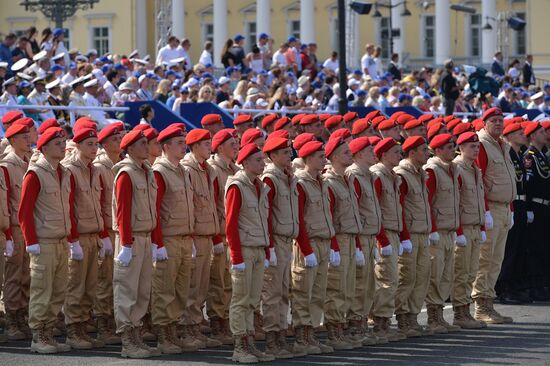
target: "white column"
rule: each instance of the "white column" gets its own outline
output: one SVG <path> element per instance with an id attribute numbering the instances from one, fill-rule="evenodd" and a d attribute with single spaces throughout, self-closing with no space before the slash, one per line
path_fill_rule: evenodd
<path id="1" fill-rule="evenodd" d="M 136 42 L 135 46 L 137 50 L 138 49 L 140 57 L 144 57 L 147 53 L 147 35 L 148 37 L 147 28 L 147 11 L 146 4 L 147 0 L 136 0 L 135 26 Z"/>
<path id="2" fill-rule="evenodd" d="M 405 37 L 404 18 L 401 14 L 404 8 L 404 5 L 394 6 L 397 4 L 404 2 L 400 0 L 391 0 L 391 5 L 396 7 L 391 9 L 392 15 L 392 28 L 400 30 L 400 36 L 393 39 L 393 52 L 399 54 L 399 60 L 403 60 L 403 54 L 405 47 Z"/>
<path id="3" fill-rule="evenodd" d="M 228 11 L 227 6 L 227 0 L 214 0 L 213 7 L 214 40 L 214 54 L 213 56 L 215 65 L 219 67 L 223 67 L 221 60 L 221 52 L 224 45 L 228 37 L 227 24 Z"/>
<path id="4" fill-rule="evenodd" d="M 172 35 L 176 36 L 180 40 L 185 37 L 185 0 L 172 0 Z"/>
<path id="5" fill-rule="evenodd" d="M 262 33 L 266 33 L 272 36 L 271 33 L 271 0 L 256 0 L 256 12 L 257 38 Z"/>
<path id="6" fill-rule="evenodd" d="M 482 63 L 487 64 L 491 63 L 497 46 L 497 32 L 499 25 L 498 21 L 493 20 L 497 18 L 496 4 L 496 0 L 482 0 L 482 10 L 481 8 L 482 16 L 482 24 L 484 25 L 487 21 L 491 24 L 492 28 L 491 30 L 482 29 Z M 487 17 L 491 17 L 488 20 Z"/>
<path id="7" fill-rule="evenodd" d="M 300 37 L 301 43 L 306 44 L 310 43 L 315 42 L 315 0 L 300 0 Z"/>
<path id="8" fill-rule="evenodd" d="M 436 0 L 435 9 L 435 63 L 439 65 L 443 64 L 446 59 L 450 58 L 450 7 L 449 0 Z"/>

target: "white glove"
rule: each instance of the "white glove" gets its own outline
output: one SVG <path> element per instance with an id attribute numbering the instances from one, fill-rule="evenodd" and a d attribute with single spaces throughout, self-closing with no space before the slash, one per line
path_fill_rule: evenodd
<path id="1" fill-rule="evenodd" d="M 485 228 L 489 230 L 491 230 L 493 227 L 493 218 L 490 212 L 491 211 L 486 211 L 485 214 Z"/>
<path id="2" fill-rule="evenodd" d="M 511 229 L 514 225 L 514 215 L 512 211 L 510 214 L 510 227 Z"/>
<path id="3" fill-rule="evenodd" d="M 486 242 L 487 240 L 487 238 L 486 231 L 481 231 L 480 234 L 480 243 L 482 244 Z"/>
<path id="4" fill-rule="evenodd" d="M 269 264 L 272 266 L 277 266 L 277 258 L 275 250 L 275 248 L 270 248 L 269 251 L 270 251 L 270 255 Z"/>
<path id="5" fill-rule="evenodd" d="M 532 211 L 527 211 L 527 223 L 533 223 L 534 219 L 534 212 Z"/>
<path id="6" fill-rule="evenodd" d="M 221 243 L 220 243 L 213 245 L 213 252 L 215 255 L 219 255 L 224 253 L 224 245 L 222 241 Z"/>
<path id="7" fill-rule="evenodd" d="M 157 249 L 156 260 L 159 261 L 163 261 L 168 260 L 168 256 L 167 252 L 166 247 L 162 246 L 164 247 L 158 248 Z"/>
<path id="8" fill-rule="evenodd" d="M 455 245 L 461 247 L 465 247 L 467 243 L 466 238 L 464 235 L 458 235 L 455 239 L 454 241 Z"/>
<path id="9" fill-rule="evenodd" d="M 266 259 L 264 259 L 264 270 L 268 269 L 270 265 L 270 260 Z"/>
<path id="10" fill-rule="evenodd" d="M 99 258 L 102 259 L 105 257 L 105 249 L 103 246 L 99 248 L 98 255 Z"/>
<path id="11" fill-rule="evenodd" d="M 314 267 L 318 265 L 317 259 L 316 258 L 315 253 L 312 253 L 304 257 L 306 267 Z"/>
<path id="12" fill-rule="evenodd" d="M 70 243 L 69 248 L 70 246 L 70 259 L 72 260 L 79 261 L 83 260 L 84 255 L 81 247 L 79 241 L 75 241 L 75 242 Z"/>
<path id="13" fill-rule="evenodd" d="M 38 244 L 27 245 L 26 248 L 26 252 L 30 254 L 36 254 L 36 255 L 40 254 L 40 244 L 36 243 Z"/>
<path id="14" fill-rule="evenodd" d="M 113 246 L 111 241 L 109 237 L 106 237 L 101 239 L 102 245 L 105 255 L 109 256 L 113 255 Z"/>
<path id="15" fill-rule="evenodd" d="M 429 234 L 429 240 L 431 244 L 435 244 L 436 243 L 440 240 L 440 236 L 438 232 L 433 232 Z"/>
<path id="16" fill-rule="evenodd" d="M 151 246 L 152 254 L 152 261 L 155 262 L 157 258 L 158 245 L 154 243 L 153 242 Z"/>
<path id="17" fill-rule="evenodd" d="M 13 256 L 13 252 L 14 248 L 13 246 L 13 242 L 12 240 L 8 240 L 7 239 L 6 244 L 5 256 L 8 257 L 8 258 Z"/>
<path id="18" fill-rule="evenodd" d="M 390 244 L 386 246 L 381 248 L 380 252 L 381 256 L 385 257 L 390 256 L 393 254 L 393 249 L 391 245 L 392 244 Z"/>
<path id="19" fill-rule="evenodd" d="M 197 253 L 196 252 L 195 242 L 193 240 L 192 247 L 192 258 L 195 258 Z"/>
<path id="20" fill-rule="evenodd" d="M 239 272 L 243 272 L 245 270 L 246 266 L 244 262 L 237 264 L 232 264 L 231 268 L 236 271 Z"/>
<path id="21" fill-rule="evenodd" d="M 329 265 L 333 267 L 336 267 L 340 265 L 340 262 L 341 260 L 339 252 L 335 251 L 332 249 L 330 250 L 329 261 Z"/>
<path id="22" fill-rule="evenodd" d="M 377 246 L 376 248 L 375 246 L 374 251 L 374 262 L 376 263 L 380 261 L 381 257 L 380 258 L 380 253 Z"/>
<path id="23" fill-rule="evenodd" d="M 132 258 L 132 248 L 130 247 L 122 246 L 120 251 L 116 259 L 119 264 L 125 267 L 129 266 L 130 263 Z"/>
<path id="24" fill-rule="evenodd" d="M 409 240 L 403 240 L 405 241 L 401 241 L 401 245 L 404 253 L 411 253 L 413 249 L 412 244 L 413 243 Z"/>
<path id="25" fill-rule="evenodd" d="M 403 254 L 404 249 L 403 248 L 402 244 L 400 243 L 399 245 L 398 256 L 402 256 Z"/>
<path id="26" fill-rule="evenodd" d="M 361 249 L 357 248 L 355 250 L 356 260 L 356 264 L 358 267 L 362 267 L 365 266 L 365 257 Z"/>

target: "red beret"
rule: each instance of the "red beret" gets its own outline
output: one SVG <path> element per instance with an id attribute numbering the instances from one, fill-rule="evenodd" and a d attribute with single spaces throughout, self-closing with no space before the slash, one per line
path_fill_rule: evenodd
<path id="1" fill-rule="evenodd" d="M 471 124 L 472 123 L 466 122 L 458 124 L 453 130 L 452 133 L 454 136 L 458 136 L 468 131 L 473 131 L 473 128 Z"/>
<path id="2" fill-rule="evenodd" d="M 399 116 L 394 120 L 396 120 L 398 124 L 403 125 L 410 121 L 414 119 L 414 116 L 407 114 L 403 114 Z"/>
<path id="3" fill-rule="evenodd" d="M 409 130 L 414 128 L 419 127 L 423 125 L 422 122 L 416 119 L 413 119 L 405 123 L 404 128 L 405 130 Z"/>
<path id="4" fill-rule="evenodd" d="M 411 136 L 413 137 L 408 137 L 403 144 L 402 148 L 404 152 L 407 152 L 420 146 L 425 143 L 426 143 L 426 140 L 421 136 Z"/>
<path id="5" fill-rule="evenodd" d="M 485 121 L 489 118 L 495 116 L 502 116 L 503 114 L 500 108 L 494 107 L 487 110 L 483 113 L 482 120 Z"/>
<path id="6" fill-rule="evenodd" d="M 239 152 L 236 162 L 238 163 L 236 164 L 240 164 L 246 159 L 252 155 L 256 153 L 261 152 L 260 151 L 256 144 L 252 143 L 251 143 L 244 145 Z"/>
<path id="7" fill-rule="evenodd" d="M 234 137 L 234 135 L 227 129 L 223 129 L 214 134 L 212 138 L 212 151 L 216 151 L 220 145 L 224 143 L 226 141 Z"/>
<path id="8" fill-rule="evenodd" d="M 201 141 L 211 139 L 211 137 L 209 131 L 204 129 L 197 129 L 199 128 L 191 130 L 187 135 L 186 138 L 186 144 L 190 146 Z"/>
<path id="9" fill-rule="evenodd" d="M 134 129 L 127 133 L 122 139 L 120 145 L 121 150 L 126 150 L 129 146 L 133 144 L 142 138 L 145 138 L 144 132 L 140 130 L 136 130 Z"/>
<path id="10" fill-rule="evenodd" d="M 325 121 L 333 115 L 329 114 L 325 113 L 326 114 L 319 114 L 318 116 L 319 120 L 323 122 Z"/>
<path id="11" fill-rule="evenodd" d="M 245 123 L 252 122 L 253 120 L 251 115 L 245 114 L 241 114 L 234 119 L 233 124 L 236 126 Z"/>
<path id="12" fill-rule="evenodd" d="M 28 127 L 29 129 L 35 126 L 34 121 L 32 118 L 27 117 L 23 117 L 15 121 L 14 124 L 24 125 Z"/>
<path id="13" fill-rule="evenodd" d="M 290 119 L 288 117 L 284 116 L 280 118 L 275 122 L 275 123 L 274 129 L 275 131 L 283 129 L 287 124 L 292 123 Z"/>
<path id="14" fill-rule="evenodd" d="M 315 141 L 315 135 L 311 133 L 302 133 L 295 138 L 293 144 L 293 148 L 296 150 L 300 150 L 304 144 L 311 141 Z"/>
<path id="15" fill-rule="evenodd" d="M 381 122 L 385 121 L 385 117 L 380 115 L 372 119 L 372 123 L 371 126 L 375 129 L 377 129 L 380 123 L 383 123 Z"/>
<path id="16" fill-rule="evenodd" d="M 157 139 L 158 143 L 162 143 L 172 138 L 176 137 L 180 137 L 185 135 L 185 133 L 179 126 L 175 125 L 171 124 L 173 125 L 170 125 L 159 133 Z"/>
<path id="17" fill-rule="evenodd" d="M 424 124 L 427 123 L 433 119 L 434 119 L 434 116 L 435 115 L 427 113 L 429 114 L 424 114 L 417 118 L 417 120 Z"/>
<path id="18" fill-rule="evenodd" d="M 80 117 L 75 123 L 73 127 L 73 132 L 81 128 L 95 128 L 97 131 L 97 123 L 92 119 L 88 117 Z"/>
<path id="19" fill-rule="evenodd" d="M 78 143 L 82 142 L 83 141 L 88 138 L 97 137 L 97 132 L 95 129 L 89 128 L 83 128 L 78 130 L 78 132 L 73 135 L 73 142 Z"/>
<path id="20" fill-rule="evenodd" d="M 51 127 L 60 127 L 60 125 L 56 119 L 55 118 L 51 118 L 46 120 L 39 126 L 38 130 L 38 134 L 40 134 L 44 133 L 45 130 Z"/>
<path id="21" fill-rule="evenodd" d="M 387 119 L 395 120 L 400 116 L 404 114 L 406 114 L 406 112 L 402 111 L 398 111 L 394 113 Z"/>
<path id="22" fill-rule="evenodd" d="M 318 115 L 314 114 L 304 115 L 300 120 L 300 125 L 306 125 L 314 123 L 318 121 L 320 117 Z"/>
<path id="23" fill-rule="evenodd" d="M 338 138 L 347 139 L 353 136 L 351 134 L 348 128 L 340 128 L 332 133 L 329 137 L 329 141 L 331 139 Z"/>
<path id="24" fill-rule="evenodd" d="M 349 146 L 352 154 L 354 155 L 361 151 L 365 148 L 371 145 L 369 139 L 369 137 L 365 136 L 354 139 L 349 144 Z"/>
<path id="25" fill-rule="evenodd" d="M 340 146 L 344 144 L 345 142 L 343 138 L 332 138 L 326 143 L 325 148 L 325 154 L 328 159 L 332 153 Z"/>
<path id="26" fill-rule="evenodd" d="M 434 124 L 428 129 L 427 136 L 429 140 L 430 140 L 439 133 L 439 132 L 444 125 L 440 122 L 438 122 Z"/>
<path id="27" fill-rule="evenodd" d="M 484 128 L 485 125 L 483 120 L 481 119 L 475 119 L 472 123 L 473 126 L 476 131 L 479 131 Z"/>
<path id="28" fill-rule="evenodd" d="M 101 130 L 98 135 L 98 142 L 101 143 L 110 136 L 115 135 L 123 131 L 119 123 L 112 123 Z"/>
<path id="29" fill-rule="evenodd" d="M 272 137 L 267 140 L 266 143 L 263 148 L 263 152 L 266 153 L 277 150 L 289 147 L 289 143 L 288 139 L 280 137 Z"/>
<path id="30" fill-rule="evenodd" d="M 375 118 L 379 116 L 381 116 L 381 112 L 378 110 L 376 109 L 368 113 L 365 117 L 367 120 L 371 120 L 371 121 Z"/>
<path id="31" fill-rule="evenodd" d="M 446 126 L 448 131 L 451 132 L 452 132 L 452 130 L 462 122 L 460 119 L 453 119 L 453 120 L 448 122 Z"/>
<path id="32" fill-rule="evenodd" d="M 290 137 L 289 132 L 285 130 L 277 130 L 268 135 L 267 140 L 274 138 L 284 138 L 288 140 Z"/>
<path id="33" fill-rule="evenodd" d="M 378 130 L 382 131 L 387 130 L 388 130 L 397 126 L 397 122 L 391 119 L 389 119 L 382 122 L 378 125 Z"/>
<path id="34" fill-rule="evenodd" d="M 505 129 L 508 125 L 512 124 L 515 124 L 516 122 L 514 118 L 510 119 L 505 119 L 504 121 L 504 125 Z"/>
<path id="35" fill-rule="evenodd" d="M 525 124 L 524 130 L 524 134 L 527 138 L 537 130 L 543 126 L 540 123 L 536 122 L 529 122 Z"/>
<path id="36" fill-rule="evenodd" d="M 222 119 L 220 115 L 218 114 L 207 114 L 203 116 L 201 120 L 201 125 L 204 126 L 210 125 L 213 124 L 220 122 L 222 122 Z"/>
<path id="37" fill-rule="evenodd" d="M 451 120 L 455 119 L 455 116 L 454 115 L 451 115 L 443 117 L 443 122 L 446 123 L 450 122 Z"/>
<path id="38" fill-rule="evenodd" d="M 333 115 L 326 120 L 324 124 L 325 128 L 330 129 L 332 129 L 339 125 L 343 120 L 342 116 L 340 115 Z"/>
<path id="39" fill-rule="evenodd" d="M 460 145 L 464 143 L 474 142 L 478 142 L 479 140 L 479 138 L 476 133 L 471 131 L 468 131 L 463 133 L 458 137 L 457 141 L 457 145 Z"/>
<path id="40" fill-rule="evenodd" d="M 343 119 L 345 122 L 349 122 L 359 117 L 357 112 L 356 112 L 351 111 L 344 114 Z"/>
<path id="41" fill-rule="evenodd" d="M 389 137 L 383 139 L 375 145 L 374 151 L 379 160 L 380 159 L 383 153 L 387 152 L 389 150 L 394 146 L 398 144 L 393 138 Z"/>
<path id="42" fill-rule="evenodd" d="M 433 119 L 427 123 L 427 128 L 430 129 L 434 124 L 438 123 L 443 124 L 444 122 L 442 118 L 437 118 Z"/>
<path id="43" fill-rule="evenodd" d="M 174 126 L 181 129 L 185 132 L 187 129 L 185 123 L 177 122 L 175 122 L 171 124 L 167 127 Z"/>
<path id="44" fill-rule="evenodd" d="M 449 143 L 452 142 L 452 135 L 448 133 L 444 133 L 436 136 L 430 141 L 430 146 L 434 151 L 436 148 L 440 148 Z"/>
<path id="45" fill-rule="evenodd" d="M 156 129 L 151 127 L 151 128 L 144 130 L 144 134 L 148 141 L 151 141 L 158 137 L 159 134 L 157 130 Z"/>
<path id="46" fill-rule="evenodd" d="M 522 125 L 518 123 L 512 123 L 505 127 L 503 132 L 503 136 L 505 136 L 509 134 L 522 129 Z"/>
<path id="47" fill-rule="evenodd" d="M 20 111 L 15 110 L 11 110 L 7 112 L 2 116 L 2 123 L 4 124 L 8 124 L 12 123 L 17 120 L 24 117 L 24 114 Z"/>
<path id="48" fill-rule="evenodd" d="M 302 113 L 300 114 L 298 114 L 293 117 L 292 116 L 291 123 L 295 125 L 300 124 L 301 119 L 305 116 L 307 115 Z"/>
<path id="49" fill-rule="evenodd" d="M 39 137 L 36 146 L 37 150 L 41 150 L 41 148 L 52 140 L 56 138 L 64 138 L 65 136 L 65 132 L 62 128 L 58 127 L 53 127 L 48 129 Z"/>
<path id="50" fill-rule="evenodd" d="M 243 147 L 248 144 L 253 142 L 257 139 L 263 136 L 262 132 L 259 130 L 255 128 L 250 128 L 244 132 L 241 138 L 241 147 Z"/>
<path id="51" fill-rule="evenodd" d="M 23 133 L 27 133 L 29 132 L 29 128 L 25 125 L 21 124 L 12 124 L 6 131 L 4 137 L 9 139 L 10 138 L 18 134 Z"/>
<path id="52" fill-rule="evenodd" d="M 370 126 L 370 122 L 367 118 L 363 118 L 355 121 L 352 126 L 352 135 L 357 135 L 363 132 Z"/>
<path id="53" fill-rule="evenodd" d="M 372 146 L 376 146 L 382 139 L 378 136 L 369 136 L 369 141 Z"/>
<path id="54" fill-rule="evenodd" d="M 550 121 L 543 121 L 545 122 L 540 122 L 540 123 L 545 130 L 549 129 L 550 127 Z"/>
<path id="55" fill-rule="evenodd" d="M 262 128 L 265 129 L 270 125 L 274 123 L 277 120 L 278 116 L 276 113 L 272 113 L 264 116 L 261 123 Z"/>
<path id="56" fill-rule="evenodd" d="M 305 158 L 316 152 L 321 150 L 323 146 L 323 144 L 319 141 L 310 141 L 306 143 L 299 149 L 298 156 L 301 158 Z"/>
<path id="57" fill-rule="evenodd" d="M 141 123 L 135 126 L 134 126 L 133 130 L 142 131 L 144 131 L 150 128 L 152 128 L 152 125 L 145 123 Z"/>

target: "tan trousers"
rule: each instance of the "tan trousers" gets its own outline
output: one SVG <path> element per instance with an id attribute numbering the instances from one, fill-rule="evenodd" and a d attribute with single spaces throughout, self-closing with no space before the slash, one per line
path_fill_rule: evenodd
<path id="1" fill-rule="evenodd" d="M 218 255 L 212 254 L 210 269 L 210 277 L 209 288 L 206 300 L 207 316 L 210 318 L 217 317 L 223 319 L 228 319 L 229 313 L 229 306 L 231 299 L 231 285 L 230 262 L 228 246 L 224 235 L 223 239 L 224 245 L 224 253 Z"/>
<path id="2" fill-rule="evenodd" d="M 0 256 L 0 294 L 2 294 L 4 298 L 3 300 L 4 302 L 6 301 L 5 297 L 6 297 L 4 293 L 3 294 L 4 275 L 5 265 L 6 259 L 4 255 L 6 243 L 6 239 L 4 233 L 0 233 L 0 251 L 1 249 Z"/>
<path id="3" fill-rule="evenodd" d="M 355 236 L 346 234 L 338 234 L 337 239 L 340 249 L 340 255 L 341 261 L 339 266 L 335 267 L 329 266 L 328 273 L 327 286 L 325 304 L 325 322 L 345 323 L 347 313 L 355 296 L 356 267 L 355 246 Z"/>
<path id="4" fill-rule="evenodd" d="M 354 320 L 366 319 L 373 303 L 375 288 L 374 259 L 374 251 L 376 240 L 374 236 L 370 236 L 360 235 L 359 237 L 364 257 L 365 255 L 365 266 L 356 268 L 355 293 L 351 306 L 348 313 L 348 318 Z"/>
<path id="5" fill-rule="evenodd" d="M 97 281 L 96 292 L 96 297 L 94 305 L 94 311 L 97 316 L 109 317 L 113 317 L 113 276 L 114 256 L 112 254 L 98 259 Z M 109 231 L 109 237 L 114 247 L 115 244 L 115 231 Z"/>
<path id="6" fill-rule="evenodd" d="M 265 272 L 262 292 L 263 328 L 265 332 L 286 330 L 288 326 L 289 295 L 292 247 L 293 239 L 291 238 L 273 235 L 274 244 L 274 248 L 277 258 L 277 265 L 269 267 Z"/>
<path id="7" fill-rule="evenodd" d="M 291 301 L 293 326 L 311 326 L 316 327 L 320 326 L 324 310 L 324 303 L 326 295 L 329 253 L 330 249 L 330 239 L 312 239 L 311 245 L 317 259 L 318 266 L 312 267 L 306 267 L 304 258 L 297 244 L 293 246 L 292 279 L 292 294 Z"/>
<path id="8" fill-rule="evenodd" d="M 494 221 L 493 229 L 487 231 L 487 241 L 480 247 L 479 269 L 474 282 L 473 289 L 472 298 L 476 298 L 480 297 L 487 298 L 496 298 L 495 286 L 500 272 L 505 250 L 505 246 L 510 226 L 510 211 L 509 204 L 505 204 L 493 202 L 489 202 L 490 211 Z"/>
<path id="9" fill-rule="evenodd" d="M 265 247 L 241 247 L 242 255 L 245 265 L 245 271 L 231 271 L 232 283 L 232 296 L 230 306 L 229 315 L 231 332 L 235 336 L 242 336 L 254 331 L 254 312 L 256 305 L 260 301 L 264 272 Z"/>
<path id="10" fill-rule="evenodd" d="M 455 263 L 452 301 L 453 305 L 458 306 L 470 304 L 472 301 L 471 295 L 474 281 L 479 267 L 480 245 L 480 226 L 476 225 L 466 225 L 462 227 L 468 244 L 464 247 L 455 246 L 454 253 L 454 259 Z"/>
<path id="11" fill-rule="evenodd" d="M 164 245 L 166 248 L 168 256 L 168 260 L 154 262 L 153 269 L 151 310 L 152 321 L 154 325 L 165 326 L 177 321 L 181 318 L 186 304 L 189 292 L 191 272 L 192 254 L 192 247 L 193 239 L 189 236 L 172 236 L 170 237 L 164 237 Z"/>
<path id="12" fill-rule="evenodd" d="M 14 248 L 12 257 L 5 258 L 5 272 L 1 270 L 0 279 L 3 273 L 5 280 L 4 285 L 3 300 L 6 311 L 16 311 L 20 309 L 27 309 L 29 301 L 30 273 L 30 259 L 29 255 L 26 251 L 23 235 L 19 226 L 11 226 Z M 5 244 L 5 240 L 0 239 L 0 242 Z M 5 238 L 2 233 L 1 238 Z"/>
<path id="13" fill-rule="evenodd" d="M 392 256 L 380 256 L 380 260 L 375 264 L 376 287 L 373 306 L 373 314 L 378 317 L 391 318 L 393 315 L 395 308 L 395 298 L 398 282 L 398 273 L 397 264 L 400 241 L 398 232 L 386 230 L 386 234 L 392 247 Z"/>
<path id="14" fill-rule="evenodd" d="M 454 245 L 455 231 L 438 231 L 440 236 L 440 240 L 429 248 L 431 260 L 431 270 L 430 283 L 426 299 L 426 303 L 432 305 L 443 305 L 450 296 L 453 282 L 454 258 Z"/>
<path id="15" fill-rule="evenodd" d="M 404 253 L 398 259 L 398 266 L 399 278 L 395 301 L 395 314 L 405 314 L 409 313 L 416 314 L 420 313 L 421 308 L 427 293 L 430 277 L 431 267 L 428 243 L 428 234 L 411 233 L 410 238 L 414 250 L 410 253 Z"/>
<path id="16" fill-rule="evenodd" d="M 147 312 L 151 291 L 152 261 L 152 252 L 150 235 L 146 235 L 134 233 L 134 242 L 132 245 L 132 259 L 128 267 L 124 267 L 115 261 L 114 268 L 113 286 L 114 298 L 114 314 L 116 325 L 116 333 L 122 333 L 126 328 L 141 326 L 141 320 Z M 116 256 L 120 252 L 121 248 L 120 238 L 118 234 L 116 236 Z"/>
<path id="17" fill-rule="evenodd" d="M 96 293 L 97 279 L 97 271 L 98 243 L 99 239 L 97 234 L 80 234 L 79 240 L 84 256 L 81 261 L 69 260 L 69 276 L 64 307 L 65 321 L 67 325 L 75 323 L 80 323 L 89 320 Z"/>
<path id="18" fill-rule="evenodd" d="M 187 308 L 186 321 L 188 325 L 199 324 L 203 321 L 204 317 L 202 310 L 202 307 L 205 303 L 209 287 L 210 267 L 212 252 L 212 236 L 194 236 L 194 240 L 196 251 L 196 255 L 194 263 L 192 267 L 191 276 L 189 297 L 187 303 Z"/>
<path id="19" fill-rule="evenodd" d="M 29 327 L 34 330 L 45 328 L 51 328 L 58 319 L 57 317 L 64 303 L 68 279 L 68 248 L 66 239 L 61 239 L 57 240 L 39 238 L 40 248 L 40 254 L 36 255 L 34 254 L 30 255 L 30 273 L 31 277 L 30 288 L 29 313 Z"/>

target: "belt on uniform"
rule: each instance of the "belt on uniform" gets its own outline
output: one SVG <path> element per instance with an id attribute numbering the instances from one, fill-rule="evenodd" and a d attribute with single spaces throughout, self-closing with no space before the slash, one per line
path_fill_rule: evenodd
<path id="1" fill-rule="evenodd" d="M 515 199 L 515 200 L 526 201 L 526 195 L 517 195 Z"/>
<path id="2" fill-rule="evenodd" d="M 532 202 L 538 203 L 543 205 L 550 206 L 550 200 L 546 199 L 538 198 L 532 198 Z"/>

